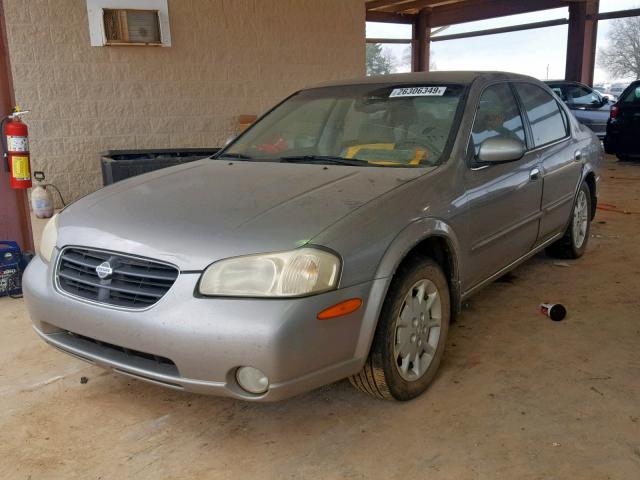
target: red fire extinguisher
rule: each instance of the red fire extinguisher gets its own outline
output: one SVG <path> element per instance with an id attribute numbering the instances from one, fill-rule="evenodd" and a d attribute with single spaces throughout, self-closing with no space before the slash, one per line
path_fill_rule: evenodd
<path id="1" fill-rule="evenodd" d="M 21 111 L 19 107 L 15 107 L 14 111 L 2 120 L 2 144 L 7 169 L 10 175 L 10 187 L 14 189 L 26 189 L 32 187 L 29 146 L 28 137 L 28 128 L 26 124 L 22 122 L 20 117 L 29 111 Z"/>

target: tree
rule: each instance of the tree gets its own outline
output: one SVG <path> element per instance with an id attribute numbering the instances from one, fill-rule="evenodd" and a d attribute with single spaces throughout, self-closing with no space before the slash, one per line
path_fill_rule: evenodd
<path id="1" fill-rule="evenodd" d="M 409 46 L 404 49 L 402 59 L 403 63 L 408 64 L 410 67 L 412 64 L 412 48 L 413 47 Z M 429 58 L 429 71 L 433 71 L 437 70 L 437 65 L 434 58 L 435 53 L 431 50 Z"/>
<path id="2" fill-rule="evenodd" d="M 383 49 L 382 45 L 377 43 L 366 43 L 366 69 L 368 75 L 382 75 L 392 73 L 395 64 L 393 55 L 388 51 Z"/>
<path id="3" fill-rule="evenodd" d="M 629 17 L 620 19 L 612 20 L 610 30 L 607 36 L 609 42 L 608 46 L 599 50 L 599 56 L 598 63 L 614 77 L 621 78 L 626 78 L 633 77 L 640 80 L 640 17 Z"/>

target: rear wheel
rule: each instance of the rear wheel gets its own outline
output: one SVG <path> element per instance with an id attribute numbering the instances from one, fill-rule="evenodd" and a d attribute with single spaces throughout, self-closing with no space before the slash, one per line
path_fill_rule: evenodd
<path id="1" fill-rule="evenodd" d="M 415 261 L 410 261 L 397 272 L 384 303 L 369 356 L 362 371 L 349 379 L 356 388 L 382 399 L 410 400 L 425 391 L 435 376 L 443 355 L 450 317 L 450 301 L 448 283 L 439 265 L 429 258 L 415 257 Z"/>
<path id="2" fill-rule="evenodd" d="M 581 257 L 585 252 L 589 237 L 591 217 L 591 195 L 589 187 L 585 182 L 581 186 L 575 201 L 571 219 L 565 235 L 559 240 L 548 247 L 546 251 L 550 256 L 562 258 L 573 259 Z"/>

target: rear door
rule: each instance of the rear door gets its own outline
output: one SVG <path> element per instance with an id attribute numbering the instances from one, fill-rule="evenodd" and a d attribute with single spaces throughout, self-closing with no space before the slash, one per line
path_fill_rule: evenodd
<path id="1" fill-rule="evenodd" d="M 522 159 L 502 164 L 483 165 L 476 162 L 476 156 L 483 141 L 489 138 L 500 136 L 516 138 L 525 143 L 526 139 L 525 124 L 509 83 L 499 83 L 488 86 L 483 92 L 477 109 L 470 142 L 465 180 L 468 203 L 468 237 L 464 247 L 469 261 L 465 269 L 464 288 L 468 290 L 529 252 L 535 243 L 538 234 L 540 215 L 540 203 L 542 192 L 542 183 L 537 153 L 526 153 Z"/>
<path id="2" fill-rule="evenodd" d="M 526 82 L 515 82 L 515 88 L 526 117 L 533 145 L 532 155 L 536 155 L 537 160 L 540 165 L 543 187 L 540 209 L 542 213 L 537 243 L 542 243 L 565 229 L 570 215 L 576 190 L 581 177 L 582 166 L 580 150 L 570 135 L 569 120 L 566 113 L 551 94 L 541 86 Z"/>

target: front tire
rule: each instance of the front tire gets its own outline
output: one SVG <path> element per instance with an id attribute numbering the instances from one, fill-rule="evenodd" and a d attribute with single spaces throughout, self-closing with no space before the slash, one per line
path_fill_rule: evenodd
<path id="1" fill-rule="evenodd" d="M 395 275 L 384 303 L 369 356 L 362 371 L 350 378 L 351 383 L 358 389 L 378 398 L 405 401 L 416 397 L 425 391 L 435 376 L 444 352 L 451 311 L 448 283 L 440 266 L 429 258 L 416 256 L 405 263 Z"/>
<path id="2" fill-rule="evenodd" d="M 569 225 L 565 234 L 562 238 L 546 248 L 546 253 L 553 257 L 568 259 L 576 259 L 581 257 L 585 253 L 590 234 L 591 212 L 591 193 L 588 185 L 584 182 L 581 186 L 575 201 Z"/>

